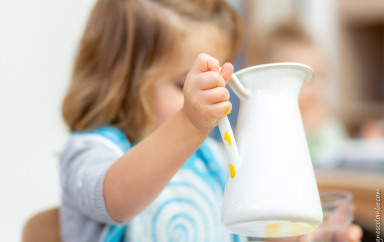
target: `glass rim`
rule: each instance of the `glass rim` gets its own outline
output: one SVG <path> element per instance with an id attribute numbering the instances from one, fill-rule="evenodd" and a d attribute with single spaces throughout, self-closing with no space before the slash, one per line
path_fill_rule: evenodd
<path id="1" fill-rule="evenodd" d="M 333 231 L 338 229 L 342 227 L 348 227 L 351 223 L 352 225 L 353 220 L 353 216 L 349 216 L 345 221 L 339 224 L 329 225 L 322 225 L 318 227 L 315 231 L 317 230 L 322 231 Z"/>
<path id="2" fill-rule="evenodd" d="M 350 203 L 352 200 L 352 193 L 348 191 L 344 190 L 341 190 L 332 189 L 328 190 L 319 191 L 319 194 L 322 207 L 323 206 L 332 206 L 341 204 L 346 202 Z M 322 201 L 321 198 L 323 196 L 334 196 L 337 198 L 331 201 Z"/>

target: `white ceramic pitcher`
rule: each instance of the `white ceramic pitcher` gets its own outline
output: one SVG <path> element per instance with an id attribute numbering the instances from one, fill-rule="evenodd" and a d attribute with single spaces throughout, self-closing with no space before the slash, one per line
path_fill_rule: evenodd
<path id="1" fill-rule="evenodd" d="M 298 105 L 298 96 L 303 83 L 313 78 L 313 72 L 311 68 L 303 64 L 295 63 L 276 63 L 249 67 L 234 73 L 228 84 L 241 100 L 235 140 L 227 117 L 220 118 L 218 123 L 223 140 L 230 162 L 230 175 L 226 183 L 222 211 L 222 223 L 231 232 L 248 236 L 263 237 L 282 237 L 293 236 L 308 233 L 314 230 L 322 223 L 323 217 L 320 199 Z"/>

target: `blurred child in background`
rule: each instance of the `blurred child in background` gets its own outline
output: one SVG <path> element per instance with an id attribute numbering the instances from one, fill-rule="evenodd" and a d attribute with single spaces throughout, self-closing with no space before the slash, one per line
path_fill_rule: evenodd
<path id="1" fill-rule="evenodd" d="M 294 20 L 292 20 L 277 27 L 268 34 L 260 49 L 260 59 L 261 63 L 281 62 L 297 62 L 305 64 L 313 68 L 315 73 L 314 80 L 304 83 L 299 95 L 299 105 L 310 151 L 314 165 L 327 165 L 336 160 L 342 144 L 348 137 L 347 133 L 343 125 L 327 108 L 325 101 L 325 78 L 326 74 L 325 63 L 322 55 L 314 43 L 310 38 Z"/>
<path id="2" fill-rule="evenodd" d="M 296 62 L 305 64 L 313 68 L 315 73 L 314 80 L 304 83 L 299 95 L 299 105 L 310 152 L 315 166 L 326 166 L 330 165 L 337 160 L 340 149 L 342 145 L 348 138 L 347 131 L 339 120 L 328 110 L 324 99 L 325 93 L 325 65 L 323 57 L 312 40 L 294 19 L 278 26 L 266 35 L 265 39 L 262 40 L 259 55 L 260 64 L 278 62 Z M 354 242 L 360 241 L 362 237 L 362 230 L 360 226 L 353 224 L 348 229 L 348 236 L 347 241 Z M 281 239 L 270 239 L 266 241 L 274 242 L 308 242 L 304 236 Z"/>

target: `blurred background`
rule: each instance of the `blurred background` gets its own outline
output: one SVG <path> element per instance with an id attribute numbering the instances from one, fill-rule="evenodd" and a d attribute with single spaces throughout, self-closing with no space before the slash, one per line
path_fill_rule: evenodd
<path id="1" fill-rule="evenodd" d="M 345 189 L 352 192 L 356 206 L 355 221 L 364 228 L 366 242 L 375 232 L 375 203 L 376 189 L 384 189 L 384 26 L 384 0 L 249 0 L 235 1 L 230 1 L 243 15 L 246 35 L 243 49 L 236 63 L 237 70 L 252 65 L 264 63 L 268 60 L 281 61 L 301 60 L 297 56 L 280 59 L 267 58 L 265 54 L 266 46 L 272 43 L 273 31 L 277 31 L 282 26 L 293 21 L 311 42 L 321 58 L 321 70 L 315 68 L 315 75 L 321 76 L 321 90 L 319 97 L 322 109 L 339 124 L 345 135 L 338 143 L 333 142 L 335 136 L 330 135 L 329 148 L 313 157 L 319 188 Z M 0 0 L 0 189 L 1 193 L 0 208 L 0 223 L 3 241 L 20 241 L 23 225 L 30 216 L 42 210 L 59 206 L 60 194 L 58 171 L 58 156 L 68 135 L 60 114 L 62 100 L 70 79 L 73 58 L 88 15 L 95 0 L 38 1 L 8 1 Z M 280 54 L 287 49 L 276 50 L 283 45 L 278 43 L 270 48 Z M 236 111 L 229 118 L 236 121 Z"/>

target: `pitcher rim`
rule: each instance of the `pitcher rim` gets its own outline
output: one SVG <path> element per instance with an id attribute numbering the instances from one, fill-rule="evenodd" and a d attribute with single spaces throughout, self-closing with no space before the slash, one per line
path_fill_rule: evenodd
<path id="1" fill-rule="evenodd" d="M 256 65 L 244 68 L 234 73 L 237 77 L 242 74 L 249 71 L 270 69 L 278 67 L 288 67 L 304 71 L 307 74 L 304 80 L 304 82 L 311 81 L 314 77 L 314 71 L 311 67 L 307 65 L 302 63 L 292 62 L 280 62 L 276 63 L 271 63 Z"/>

